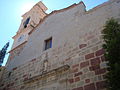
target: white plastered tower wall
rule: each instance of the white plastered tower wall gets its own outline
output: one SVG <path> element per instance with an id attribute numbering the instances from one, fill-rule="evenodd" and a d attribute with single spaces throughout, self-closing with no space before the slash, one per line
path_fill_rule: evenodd
<path id="1" fill-rule="evenodd" d="M 23 43 L 23 41 L 17 44 L 17 40 L 21 34 L 23 34 L 27 35 L 23 40 L 26 40 L 28 37 L 28 33 L 35 27 L 37 26 L 41 19 L 42 20 L 47 14 L 45 12 L 47 9 L 46 5 L 45 7 L 44 4 L 42 2 L 38 2 L 34 7 L 33 5 L 33 8 L 22 16 L 23 18 L 21 22 L 20 28 L 19 29 L 17 33 L 13 38 L 14 39 L 14 43 L 12 49 L 19 45 L 21 43 Z M 27 26 L 27 28 L 24 28 L 23 24 L 27 18 L 29 18 L 30 16 L 30 20 Z"/>
<path id="2" fill-rule="evenodd" d="M 15 51 L 15 49 L 19 48 L 22 44 L 25 44 L 28 40 L 29 36 L 28 33 L 36 27 L 40 22 L 47 14 L 44 12 L 48 9 L 47 8 L 41 1 L 39 2 L 32 7 L 30 11 L 29 11 L 23 15 L 22 16 L 23 19 L 21 20 L 21 24 L 15 36 L 13 36 L 14 41 L 11 49 L 10 54 Z M 26 28 L 24 28 L 24 22 L 29 18 L 30 18 L 29 23 L 28 23 Z M 7 63 L 7 66 L 9 61 L 10 63 L 10 57 Z"/>

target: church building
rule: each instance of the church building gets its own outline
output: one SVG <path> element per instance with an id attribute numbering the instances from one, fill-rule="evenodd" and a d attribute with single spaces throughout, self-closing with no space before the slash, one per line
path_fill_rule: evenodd
<path id="1" fill-rule="evenodd" d="M 105 74 L 107 73 L 106 64 L 107 62 L 104 57 L 104 49 L 102 48 L 103 42 L 101 31 L 102 31 L 107 20 L 113 17 L 119 21 L 120 21 L 120 0 L 108 0 L 108 1 L 89 10 L 86 10 L 86 5 L 82 1 L 77 4 L 74 4 L 66 8 L 59 10 L 54 11 L 49 14 L 46 13 L 47 8 L 41 1 L 34 5 L 33 8 L 22 16 L 23 18 L 20 26 L 15 36 L 12 37 L 14 40 L 13 46 L 9 52 L 10 54 L 6 65 L 2 71 L 2 77 L 0 72 L 0 90 L 106 90 L 106 85 Z"/>

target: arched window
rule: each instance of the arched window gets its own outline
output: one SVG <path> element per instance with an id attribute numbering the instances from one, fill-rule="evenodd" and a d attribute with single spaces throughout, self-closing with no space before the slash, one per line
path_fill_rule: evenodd
<path id="1" fill-rule="evenodd" d="M 30 18 L 29 16 L 23 24 L 24 28 L 26 28 L 30 20 Z"/>

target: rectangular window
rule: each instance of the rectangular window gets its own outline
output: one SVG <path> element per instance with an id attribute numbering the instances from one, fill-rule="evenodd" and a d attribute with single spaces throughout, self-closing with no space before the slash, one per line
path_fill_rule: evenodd
<path id="1" fill-rule="evenodd" d="M 50 39 L 45 40 L 45 50 L 50 49 L 48 48 L 52 48 L 52 38 L 48 38 Z"/>

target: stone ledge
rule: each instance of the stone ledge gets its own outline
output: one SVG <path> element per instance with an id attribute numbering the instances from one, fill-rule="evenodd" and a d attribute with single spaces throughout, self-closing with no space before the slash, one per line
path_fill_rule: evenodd
<path id="1" fill-rule="evenodd" d="M 41 74 L 30 78 L 26 79 L 23 81 L 25 84 L 36 81 L 41 80 L 43 78 L 48 76 L 49 77 L 51 75 L 55 74 L 59 72 L 67 71 L 70 67 L 69 65 L 64 65 L 62 66 L 57 68 L 49 71 L 48 72 L 44 72 Z"/>

